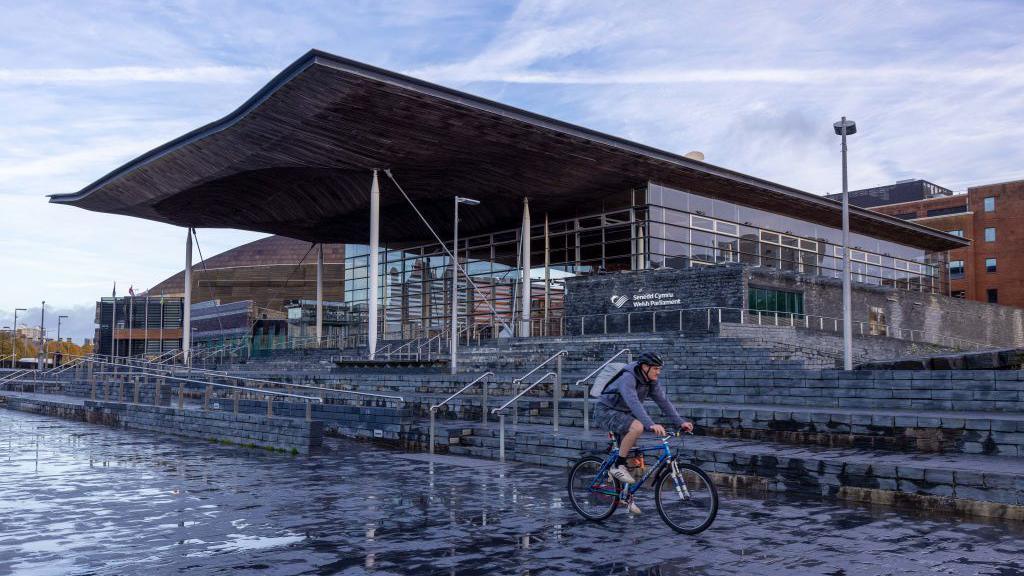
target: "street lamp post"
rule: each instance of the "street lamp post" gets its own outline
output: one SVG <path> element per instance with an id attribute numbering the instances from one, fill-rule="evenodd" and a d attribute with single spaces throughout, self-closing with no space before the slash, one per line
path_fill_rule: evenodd
<path id="1" fill-rule="evenodd" d="M 36 367 L 40 370 L 45 368 L 47 353 L 46 355 L 44 320 L 45 322 L 45 300 L 43 300 L 41 306 L 40 335 L 40 364 Z"/>
<path id="2" fill-rule="evenodd" d="M 60 339 L 61 325 L 62 320 L 70 317 L 66 315 L 59 315 L 58 317 L 57 338 L 56 336 L 58 347 L 57 354 L 58 352 L 63 360 L 61 337 Z M 55 362 L 55 368 L 56 366 L 56 360 Z"/>
<path id="3" fill-rule="evenodd" d="M 12 352 L 11 369 L 15 368 L 16 358 L 17 330 L 17 316 L 19 311 L 27 311 L 27 308 L 16 308 L 14 312 L 14 318 L 12 334 Z"/>
<path id="4" fill-rule="evenodd" d="M 849 208 L 848 185 L 847 156 L 847 136 L 855 134 L 857 130 L 855 122 L 843 116 L 840 121 L 834 123 L 834 129 L 836 134 L 841 136 L 842 167 L 842 187 L 843 191 L 842 210 L 843 286 L 843 316 L 844 370 L 852 370 L 853 366 L 852 347 L 852 303 L 849 246 Z"/>
<path id="5" fill-rule="evenodd" d="M 450 349 L 451 355 L 450 366 L 451 374 L 457 374 L 457 356 L 458 334 L 457 324 L 458 314 L 458 246 L 458 213 L 460 204 L 465 204 L 468 206 L 476 206 L 480 204 L 479 200 L 455 196 L 454 199 L 454 220 L 453 227 L 454 231 L 452 255 L 452 279 L 451 302 L 451 340 Z"/>

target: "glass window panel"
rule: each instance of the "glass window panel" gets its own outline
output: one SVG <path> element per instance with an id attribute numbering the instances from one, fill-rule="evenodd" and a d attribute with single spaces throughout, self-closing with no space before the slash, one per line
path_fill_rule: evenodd
<path id="1" fill-rule="evenodd" d="M 714 221 L 708 218 L 698 217 L 700 216 L 692 215 L 691 218 L 691 225 L 693 228 L 710 231 L 714 231 Z"/>
<path id="2" fill-rule="evenodd" d="M 713 205 L 714 201 L 710 198 L 696 194 L 689 194 L 689 199 L 688 210 L 689 212 L 705 216 L 711 216 L 713 212 Z"/>
<path id="3" fill-rule="evenodd" d="M 739 232 L 739 227 L 735 224 L 723 222 L 716 222 L 716 228 L 717 232 L 734 236 L 737 236 Z"/>
<path id="4" fill-rule="evenodd" d="M 787 236 L 781 236 L 781 242 L 783 246 L 792 247 L 797 247 L 799 244 L 798 239 L 793 237 Z"/>
<path id="5" fill-rule="evenodd" d="M 987 227 L 984 231 L 984 236 L 985 242 L 996 242 L 996 229 L 993 227 Z"/>
<path id="6" fill-rule="evenodd" d="M 779 235 L 777 234 L 767 232 L 762 230 L 760 233 L 761 239 L 762 242 L 766 242 L 779 243 Z"/>

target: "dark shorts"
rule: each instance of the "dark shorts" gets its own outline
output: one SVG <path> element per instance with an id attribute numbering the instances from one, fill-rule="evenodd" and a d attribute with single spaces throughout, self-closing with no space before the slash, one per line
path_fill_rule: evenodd
<path id="1" fill-rule="evenodd" d="M 632 423 L 636 418 L 631 414 L 612 409 L 599 402 L 596 405 L 593 417 L 593 424 L 595 428 L 610 431 L 622 435 L 627 434 Z"/>

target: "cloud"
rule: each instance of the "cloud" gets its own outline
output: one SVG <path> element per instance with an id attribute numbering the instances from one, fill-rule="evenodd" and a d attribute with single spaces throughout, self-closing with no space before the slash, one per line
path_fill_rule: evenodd
<path id="1" fill-rule="evenodd" d="M 118 66 L 114 67 L 82 68 L 10 68 L 0 69 L 0 81 L 9 87 L 13 85 L 84 85 L 131 83 L 183 83 L 206 84 L 229 83 L 249 83 L 262 79 L 269 80 L 276 71 L 264 68 L 229 66 L 202 66 L 165 68 L 142 66 Z"/>

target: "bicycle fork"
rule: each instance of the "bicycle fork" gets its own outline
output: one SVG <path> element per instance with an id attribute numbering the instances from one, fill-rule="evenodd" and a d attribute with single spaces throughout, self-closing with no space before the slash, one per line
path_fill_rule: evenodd
<path id="1" fill-rule="evenodd" d="M 680 500 L 686 500 L 690 498 L 690 493 L 676 461 L 674 458 L 670 462 L 670 468 L 676 491 Z"/>

